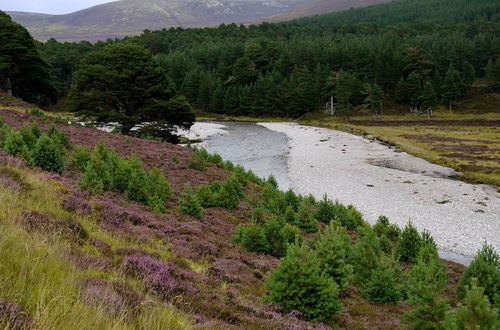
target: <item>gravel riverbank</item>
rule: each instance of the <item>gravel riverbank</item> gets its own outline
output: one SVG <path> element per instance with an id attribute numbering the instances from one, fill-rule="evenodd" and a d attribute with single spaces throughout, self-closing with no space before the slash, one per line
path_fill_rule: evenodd
<path id="1" fill-rule="evenodd" d="M 374 223 L 379 215 L 385 215 L 402 228 L 410 220 L 421 230 L 427 229 L 431 232 L 439 247 L 443 252 L 443 257 L 457 255 L 473 256 L 485 240 L 500 251 L 500 194 L 491 186 L 470 184 L 447 178 L 455 174 L 454 170 L 433 164 L 403 152 L 398 152 L 382 144 L 368 140 L 358 136 L 334 130 L 299 125 L 292 123 L 258 123 L 266 128 L 286 134 L 289 139 L 288 174 L 292 188 L 301 194 L 312 194 L 320 199 L 325 193 L 331 199 L 354 205 L 361 210 L 369 222 Z"/>

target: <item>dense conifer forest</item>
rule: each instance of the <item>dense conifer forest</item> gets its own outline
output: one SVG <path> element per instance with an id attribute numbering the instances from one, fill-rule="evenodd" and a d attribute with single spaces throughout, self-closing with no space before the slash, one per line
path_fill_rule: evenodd
<path id="1" fill-rule="evenodd" d="M 338 113 L 347 116 L 363 111 L 380 112 L 388 105 L 402 104 L 401 109 L 427 110 L 441 104 L 451 107 L 465 95 L 476 78 L 485 78 L 489 87 L 498 90 L 500 65 L 497 60 L 500 53 L 500 3 L 486 0 L 471 1 L 405 0 L 387 4 L 312 17 L 284 23 L 253 26 L 222 25 L 217 28 L 190 29 L 174 28 L 157 31 L 147 31 L 136 37 L 95 43 L 58 43 L 55 39 L 37 45 L 44 60 L 49 63 L 61 96 L 65 95 L 71 86 L 73 73 L 78 70 L 80 61 L 90 52 L 100 49 L 111 43 L 130 42 L 138 44 L 149 50 L 157 62 L 174 82 L 177 92 L 185 96 L 195 108 L 216 113 L 257 116 L 281 116 L 294 118 L 323 107 L 332 96 Z"/>

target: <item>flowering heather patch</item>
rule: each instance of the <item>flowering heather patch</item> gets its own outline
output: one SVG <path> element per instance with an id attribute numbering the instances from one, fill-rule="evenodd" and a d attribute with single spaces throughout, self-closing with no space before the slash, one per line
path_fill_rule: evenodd
<path id="1" fill-rule="evenodd" d="M 91 254 L 75 249 L 71 249 L 68 253 L 67 257 L 69 261 L 81 269 L 85 270 L 92 269 L 105 270 L 109 270 L 113 268 L 112 262 L 106 258 L 101 257 Z"/>
<path id="2" fill-rule="evenodd" d="M 111 246 L 104 242 L 95 238 L 91 238 L 90 240 L 90 244 L 97 248 L 102 254 L 106 256 L 110 256 L 112 253 L 112 251 Z"/>
<path id="3" fill-rule="evenodd" d="M 194 282 L 202 282 L 204 279 L 199 275 L 183 269 L 172 263 L 166 264 L 158 260 L 152 258 L 146 255 L 138 254 L 124 258 L 122 265 L 126 273 L 133 276 L 141 277 L 146 286 L 158 295 L 165 300 L 169 300 L 174 297 L 181 294 L 186 294 L 191 297 L 196 296 L 198 291 L 194 286 Z"/>
<path id="4" fill-rule="evenodd" d="M 0 173 L 0 186 L 2 186 L 6 188 L 18 191 L 22 190 L 22 185 L 10 177 L 6 176 L 2 176 Z"/>
<path id="5" fill-rule="evenodd" d="M 18 158 L 13 157 L 9 155 L 4 151 L 0 149 L 0 164 L 8 165 L 9 166 L 19 168 L 26 168 L 26 163 L 25 161 Z"/>
<path id="6" fill-rule="evenodd" d="M 85 197 L 85 194 L 80 192 L 75 192 L 63 201 L 63 208 L 68 211 L 76 213 L 78 215 L 88 215 L 92 213 L 92 207 Z"/>
<path id="7" fill-rule="evenodd" d="M 76 221 L 68 218 L 59 219 L 54 222 L 55 227 L 56 227 L 60 230 L 63 237 L 67 239 L 81 243 L 87 240 L 89 236 L 85 229 Z"/>
<path id="8" fill-rule="evenodd" d="M 48 233 L 52 232 L 55 228 L 54 224 L 50 220 L 47 216 L 35 211 L 25 211 L 15 220 L 28 232 L 35 232 Z"/>
<path id="9" fill-rule="evenodd" d="M 115 282 L 111 283 L 101 279 L 93 278 L 88 278 L 83 281 L 82 296 L 84 301 L 89 304 L 94 305 L 103 306 L 107 312 L 114 315 L 125 314 L 132 316 L 136 315 L 140 310 L 140 308 L 143 297 L 131 288 L 123 284 Z"/>
<path id="10" fill-rule="evenodd" d="M 21 306 L 8 302 L 0 298 L 0 327 L 6 327 L 6 329 L 27 329 L 32 321 L 32 318 L 28 312 L 24 310 Z"/>
<path id="11" fill-rule="evenodd" d="M 29 186 L 23 179 L 19 173 L 8 167 L 6 167 L 0 166 L 0 185 L 10 189 L 17 190 L 25 190 L 29 188 Z"/>

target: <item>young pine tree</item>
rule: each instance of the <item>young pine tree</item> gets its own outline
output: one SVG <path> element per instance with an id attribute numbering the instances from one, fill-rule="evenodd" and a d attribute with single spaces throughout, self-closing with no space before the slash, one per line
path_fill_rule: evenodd
<path id="1" fill-rule="evenodd" d="M 280 264 L 271 274 L 266 283 L 266 287 L 268 292 L 268 299 L 281 307 L 285 313 L 293 311 L 299 311 L 304 319 L 310 321 L 324 321 L 340 310 L 342 306 L 338 298 L 339 290 L 334 280 L 322 271 L 319 262 L 305 245 L 294 245 L 289 246 L 286 256 L 282 260 Z"/>
<path id="2" fill-rule="evenodd" d="M 179 208 L 182 213 L 190 215 L 198 219 L 202 219 L 204 215 L 203 209 L 194 192 L 191 186 L 187 185 L 184 189 L 180 194 L 179 203 Z"/>
<path id="3" fill-rule="evenodd" d="M 474 259 L 464 272 L 459 282 L 457 290 L 457 294 L 459 298 L 463 298 L 466 296 L 467 288 L 471 286 L 474 278 L 478 279 L 476 284 L 484 289 L 484 293 L 488 298 L 491 303 L 496 303 L 498 308 L 500 303 L 500 258 L 498 254 L 491 245 L 485 243 L 482 248 L 477 254 Z"/>
<path id="4" fill-rule="evenodd" d="M 334 279 L 340 290 L 344 290 L 347 286 L 350 280 L 352 273 L 352 266 L 348 263 L 347 258 L 350 253 L 351 241 L 344 228 L 335 223 L 331 223 L 322 233 L 320 233 L 314 242 L 313 246 L 314 248 L 313 252 L 317 260 L 320 262 L 322 270 L 328 275 Z"/>
<path id="5" fill-rule="evenodd" d="M 488 298 L 484 293 L 484 289 L 482 287 L 478 287 L 476 279 L 471 281 L 471 286 L 465 290 L 465 297 L 464 301 L 465 305 L 459 306 L 454 313 L 454 319 L 452 320 L 450 328 L 455 329 L 495 330 L 500 329 L 500 319 L 498 309 L 490 305 Z"/>
<path id="6" fill-rule="evenodd" d="M 404 296 L 404 292 L 402 282 L 402 276 L 401 278 L 402 271 L 397 262 L 392 256 L 385 256 L 378 259 L 375 263 L 375 267 L 370 272 L 367 280 L 360 284 L 361 288 L 361 294 L 367 299 L 376 303 L 387 304 L 394 304 L 401 300 Z"/>
<path id="7" fill-rule="evenodd" d="M 417 260 L 421 245 L 421 237 L 419 233 L 410 221 L 406 226 L 401 234 L 396 252 L 398 256 L 400 261 L 411 263 L 415 263 Z"/>
<path id="8" fill-rule="evenodd" d="M 62 173 L 64 169 L 64 159 L 61 150 L 51 138 L 47 136 L 42 136 L 36 143 L 33 148 L 30 154 L 30 157 L 34 165 L 38 166 L 44 170 L 58 173 Z"/>

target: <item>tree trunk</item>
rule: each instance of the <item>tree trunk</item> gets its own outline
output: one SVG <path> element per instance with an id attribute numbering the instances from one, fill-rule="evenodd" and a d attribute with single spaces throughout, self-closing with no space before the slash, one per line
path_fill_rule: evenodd
<path id="1" fill-rule="evenodd" d="M 10 77 L 7 77 L 6 80 L 6 91 L 8 96 L 12 96 L 13 95 L 12 93 L 12 89 Z"/>

